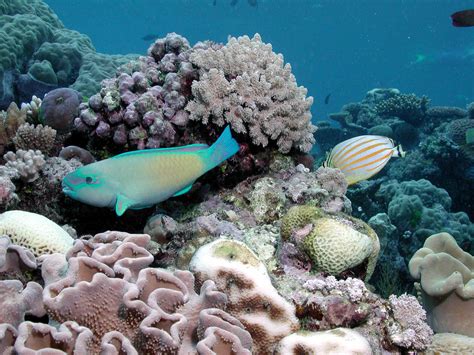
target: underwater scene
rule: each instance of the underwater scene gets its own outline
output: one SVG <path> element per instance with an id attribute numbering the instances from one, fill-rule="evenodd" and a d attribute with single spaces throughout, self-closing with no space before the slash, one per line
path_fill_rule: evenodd
<path id="1" fill-rule="evenodd" d="M 104 354 L 301 355 L 474 354 L 474 0 L 81 0 L 0 0 L 0 354 Z"/>

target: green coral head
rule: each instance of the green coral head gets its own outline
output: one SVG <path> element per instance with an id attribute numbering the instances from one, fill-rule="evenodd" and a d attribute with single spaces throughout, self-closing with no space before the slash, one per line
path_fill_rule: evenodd
<path id="1" fill-rule="evenodd" d="M 213 248 L 213 255 L 216 257 L 223 258 L 229 261 L 235 261 L 240 262 L 243 264 L 248 264 L 252 266 L 257 266 L 261 263 L 257 257 L 244 243 L 232 240 L 220 240 Z"/>

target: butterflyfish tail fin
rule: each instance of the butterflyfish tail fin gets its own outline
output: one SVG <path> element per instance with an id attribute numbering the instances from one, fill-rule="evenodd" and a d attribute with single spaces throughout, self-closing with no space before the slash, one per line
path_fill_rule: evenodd
<path id="1" fill-rule="evenodd" d="M 224 161 L 231 157 L 239 151 L 239 145 L 237 141 L 233 138 L 231 133 L 230 126 L 226 126 L 223 132 L 215 142 L 212 146 L 207 149 L 204 154 L 204 158 L 207 166 L 207 170 L 210 170 L 220 164 Z"/>
<path id="2" fill-rule="evenodd" d="M 406 154 L 406 151 L 403 150 L 402 145 L 398 145 L 397 147 L 396 145 L 393 156 L 398 157 L 405 158 Z"/>

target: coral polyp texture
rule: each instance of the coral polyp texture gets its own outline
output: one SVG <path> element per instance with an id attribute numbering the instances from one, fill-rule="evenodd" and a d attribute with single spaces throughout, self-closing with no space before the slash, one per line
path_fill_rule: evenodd
<path id="1" fill-rule="evenodd" d="M 58 253 L 66 253 L 73 243 L 73 239 L 65 230 L 55 223 L 47 218 L 41 215 L 29 212 L 16 210 L 0 213 L 0 235 L 8 235 L 13 243 L 27 248 L 36 256 L 40 256 L 45 254 Z"/>
<path id="2" fill-rule="evenodd" d="M 427 238 L 423 247 L 415 253 L 410 261 L 409 266 L 411 275 L 420 282 L 417 287 L 424 304 L 428 311 L 428 317 L 430 324 L 436 332 L 462 334 L 474 337 L 474 321 L 472 317 L 474 310 L 474 257 L 460 248 L 453 237 L 447 233 L 438 233 Z"/>
<path id="3" fill-rule="evenodd" d="M 290 208 L 287 214 L 282 220 L 281 236 L 284 241 L 293 243 L 308 254 L 313 262 L 315 270 L 337 275 L 366 263 L 361 272 L 367 281 L 370 278 L 374 270 L 380 248 L 379 240 L 375 232 L 365 223 L 349 216 L 339 215 L 331 215 L 314 206 L 295 206 Z"/>
<path id="4" fill-rule="evenodd" d="M 297 86 L 296 79 L 292 73 L 290 64 L 284 64 L 283 55 L 272 52 L 272 46 L 263 42 L 258 33 L 251 39 L 247 36 L 235 38 L 230 36 L 228 43 L 220 48 L 196 49 L 190 56 L 190 61 L 199 68 L 200 75 L 198 80 L 192 83 L 192 91 L 194 98 L 186 105 L 186 110 L 190 112 L 190 119 L 200 121 L 204 124 L 211 123 L 220 127 L 229 124 L 235 132 L 249 135 L 252 143 L 258 146 L 266 147 L 271 142 L 275 142 L 280 152 L 287 153 L 293 148 L 305 152 L 309 152 L 314 142 L 313 134 L 316 127 L 312 125 L 310 109 L 314 99 L 307 96 L 307 89 Z"/>

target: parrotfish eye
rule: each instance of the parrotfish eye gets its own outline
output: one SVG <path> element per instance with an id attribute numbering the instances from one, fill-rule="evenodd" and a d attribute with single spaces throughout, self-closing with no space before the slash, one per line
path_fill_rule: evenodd
<path id="1" fill-rule="evenodd" d="M 88 177 L 87 176 L 85 180 L 87 185 L 88 183 L 89 185 L 93 183 L 93 178 L 89 176 Z"/>

